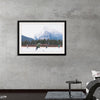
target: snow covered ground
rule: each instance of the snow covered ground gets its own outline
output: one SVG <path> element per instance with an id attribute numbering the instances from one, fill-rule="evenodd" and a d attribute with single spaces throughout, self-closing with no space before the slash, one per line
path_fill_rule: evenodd
<path id="1" fill-rule="evenodd" d="M 57 48 L 59 47 L 51 47 L 45 48 L 47 47 L 41 47 L 36 50 L 36 47 L 27 47 L 29 48 L 25 47 L 21 47 L 20 50 L 20 54 L 64 54 L 64 48 L 63 47 Z"/>

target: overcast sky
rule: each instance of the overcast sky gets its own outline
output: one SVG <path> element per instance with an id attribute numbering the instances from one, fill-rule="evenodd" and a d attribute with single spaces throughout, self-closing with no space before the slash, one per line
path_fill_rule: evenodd
<path id="1" fill-rule="evenodd" d="M 44 31 L 48 31 L 51 32 L 56 31 L 62 33 L 60 34 L 64 34 L 64 23 L 62 22 L 20 22 L 20 35 L 24 35 L 25 36 L 34 38 L 35 36 L 39 37 L 40 35 L 44 33 Z"/>

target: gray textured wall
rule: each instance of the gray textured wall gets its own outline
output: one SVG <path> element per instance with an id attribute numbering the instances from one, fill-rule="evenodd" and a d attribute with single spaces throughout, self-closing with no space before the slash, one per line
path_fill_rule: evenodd
<path id="1" fill-rule="evenodd" d="M 100 70 L 100 0 L 0 0 L 0 88 L 3 89 L 16 89 L 20 88 L 37 89 L 53 89 L 55 88 L 60 89 L 67 88 L 67 85 L 65 83 L 66 80 L 71 80 L 77 78 L 83 81 L 83 88 L 85 88 L 85 83 L 90 80 L 92 79 L 91 72 L 92 69 Z M 17 56 L 17 20 L 43 20 L 41 19 L 50 20 L 61 20 L 67 20 L 67 56 Z"/>

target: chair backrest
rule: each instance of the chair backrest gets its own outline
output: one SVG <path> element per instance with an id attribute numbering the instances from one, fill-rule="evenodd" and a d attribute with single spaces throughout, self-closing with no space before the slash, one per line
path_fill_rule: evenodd
<path id="1" fill-rule="evenodd" d="M 91 81 L 86 87 L 87 90 L 88 88 L 89 92 L 87 93 L 86 100 L 95 100 L 95 96 L 94 98 L 93 95 L 95 91 L 99 86 L 100 88 L 100 79 L 98 77 L 98 79 Z"/>

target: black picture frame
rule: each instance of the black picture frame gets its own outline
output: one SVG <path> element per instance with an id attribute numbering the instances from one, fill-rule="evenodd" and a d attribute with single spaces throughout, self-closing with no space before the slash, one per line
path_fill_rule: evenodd
<path id="1" fill-rule="evenodd" d="M 67 31 L 66 32 L 67 26 L 67 21 L 65 20 L 18 20 L 17 23 L 17 55 L 20 56 L 65 56 L 67 54 L 66 51 L 67 46 L 66 45 Z M 25 54 L 27 53 L 23 54 L 25 53 L 20 53 L 20 41 L 21 43 L 20 38 L 21 40 L 20 33 L 20 23 L 52 23 L 50 22 L 55 23 L 63 23 L 64 25 L 64 39 L 63 37 L 64 41 L 63 39 L 64 43 L 64 48 L 63 46 L 64 50 L 64 53 L 57 53 L 59 54 L 55 53 L 56 54 L 52 53 L 48 54 L 50 53 L 42 53 L 44 54 L 40 53 L 35 54 L 37 53 L 33 54 L 34 53 L 29 53 Z"/>

